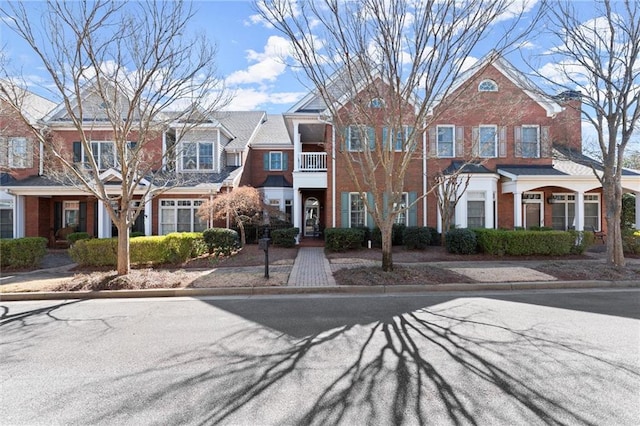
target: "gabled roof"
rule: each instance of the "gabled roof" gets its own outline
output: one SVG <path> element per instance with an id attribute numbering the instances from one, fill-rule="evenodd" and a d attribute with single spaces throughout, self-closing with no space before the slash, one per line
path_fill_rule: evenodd
<path id="1" fill-rule="evenodd" d="M 234 137 L 224 148 L 229 151 L 242 150 L 246 147 L 256 134 L 259 126 L 266 116 L 265 111 L 220 111 L 214 115 L 224 126 L 230 130 Z"/>
<path id="2" fill-rule="evenodd" d="M 252 147 L 269 146 L 277 145 L 278 146 L 292 146 L 292 142 L 282 114 L 268 114 L 265 119 L 260 125 L 253 140 L 249 143 Z"/>
<path id="3" fill-rule="evenodd" d="M 450 165 L 445 169 L 443 171 L 444 174 L 447 175 L 453 174 L 457 172 L 463 173 L 474 174 L 490 174 L 494 173 L 481 164 L 477 164 L 460 161 L 452 161 Z"/>
<path id="4" fill-rule="evenodd" d="M 24 89 L 9 81 L 0 80 L 0 83 L 8 92 L 13 94 L 16 98 L 21 100 L 21 112 L 30 124 L 34 125 L 56 106 L 56 103 L 47 99 L 28 90 Z M 0 99 L 4 98 L 2 91 L 0 91 Z"/>
<path id="5" fill-rule="evenodd" d="M 449 94 L 453 93 L 476 75 L 488 66 L 492 66 L 523 91 L 528 96 L 542 107 L 547 112 L 547 116 L 551 117 L 563 111 L 563 107 L 549 96 L 544 94 L 540 88 L 534 83 L 523 73 L 517 69 L 508 61 L 494 51 L 492 51 L 477 62 L 468 70 L 466 71 L 457 79 L 453 83 L 449 89 Z"/>

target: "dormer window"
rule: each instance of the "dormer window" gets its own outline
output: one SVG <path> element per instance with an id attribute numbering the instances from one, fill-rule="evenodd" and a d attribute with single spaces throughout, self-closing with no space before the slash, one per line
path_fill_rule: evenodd
<path id="1" fill-rule="evenodd" d="M 497 92 L 498 90 L 498 86 L 496 82 L 492 80 L 488 79 L 484 79 L 486 80 L 481 81 L 478 87 L 478 91 L 483 92 Z"/>
<path id="2" fill-rule="evenodd" d="M 375 98 L 371 100 L 369 106 L 372 108 L 383 108 L 385 104 L 384 105 L 384 100 L 380 98 Z"/>

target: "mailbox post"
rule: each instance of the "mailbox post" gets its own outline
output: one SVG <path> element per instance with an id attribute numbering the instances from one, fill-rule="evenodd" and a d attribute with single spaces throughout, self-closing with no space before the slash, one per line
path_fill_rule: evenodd
<path id="1" fill-rule="evenodd" d="M 264 277 L 269 279 L 269 257 L 268 253 L 271 240 L 269 237 L 269 228 L 265 226 L 263 237 L 258 241 L 260 249 L 264 250 L 265 256 L 265 270 Z"/>

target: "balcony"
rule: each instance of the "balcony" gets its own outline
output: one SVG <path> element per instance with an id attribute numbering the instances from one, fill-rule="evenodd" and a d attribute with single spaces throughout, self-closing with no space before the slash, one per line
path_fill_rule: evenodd
<path id="1" fill-rule="evenodd" d="M 299 156 L 298 171 L 305 172 L 312 172 L 327 171 L 327 153 L 323 152 L 311 152 L 309 153 L 301 153 Z"/>

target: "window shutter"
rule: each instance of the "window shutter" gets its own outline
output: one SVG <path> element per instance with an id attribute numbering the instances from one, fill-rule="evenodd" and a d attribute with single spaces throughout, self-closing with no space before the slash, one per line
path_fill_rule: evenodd
<path id="1" fill-rule="evenodd" d="M 476 127 L 472 127 L 472 156 L 474 157 L 478 157 L 479 155 L 479 127 L 475 126 Z"/>
<path id="2" fill-rule="evenodd" d="M 343 137 L 341 142 L 340 140 L 340 151 L 347 151 L 348 149 L 349 144 L 348 143 L 350 135 L 350 126 L 346 126 L 343 132 L 342 133 Z"/>
<path id="3" fill-rule="evenodd" d="M 404 134 L 405 136 L 405 141 L 401 150 L 404 151 L 410 151 L 415 150 L 415 142 L 414 144 L 415 138 L 414 127 L 410 126 L 407 126 Z"/>
<path id="4" fill-rule="evenodd" d="M 263 169 L 267 171 L 269 170 L 269 153 L 263 153 Z"/>
<path id="5" fill-rule="evenodd" d="M 387 127 L 383 127 L 382 130 L 382 146 L 383 150 L 386 150 L 387 146 L 388 143 L 390 148 L 391 146 L 392 148 L 392 143 L 390 140 L 389 132 L 389 128 Z"/>
<path id="6" fill-rule="evenodd" d="M 282 170 L 284 171 L 288 170 L 288 153 L 286 152 L 285 151 L 282 155 Z"/>
<path id="7" fill-rule="evenodd" d="M 434 157 L 438 156 L 437 155 L 437 135 L 436 130 L 437 130 L 435 126 L 428 128 L 429 150 L 429 156 Z"/>
<path id="8" fill-rule="evenodd" d="M 341 192 L 341 221 L 340 225 L 342 228 L 346 228 L 350 227 L 350 222 L 349 218 L 350 214 L 349 197 L 349 192 Z"/>
<path id="9" fill-rule="evenodd" d="M 78 227 L 77 231 L 80 232 L 86 232 L 87 228 L 87 202 L 80 202 L 79 205 L 79 210 Z"/>
<path id="10" fill-rule="evenodd" d="M 514 139 L 515 157 L 522 157 L 522 127 L 520 126 L 515 126 L 514 129 Z"/>
<path id="11" fill-rule="evenodd" d="M 54 201 L 54 234 L 62 227 L 62 202 L 58 201 Z"/>
<path id="12" fill-rule="evenodd" d="M 541 157 L 546 158 L 551 157 L 551 148 L 552 146 L 550 134 L 550 130 L 549 126 L 542 126 L 541 129 Z"/>
<path id="13" fill-rule="evenodd" d="M 462 126 L 456 126 L 455 129 L 455 156 L 458 157 L 463 157 L 464 155 L 464 127 Z"/>
<path id="14" fill-rule="evenodd" d="M 372 227 L 373 229 L 375 221 L 374 223 L 373 217 L 370 213 L 371 209 L 368 206 L 369 206 L 374 207 L 374 198 L 372 193 L 368 192 L 366 193 L 368 207 L 366 206 L 365 205 L 366 213 L 366 223 L 367 227 L 371 229 Z"/>
<path id="15" fill-rule="evenodd" d="M 408 213 L 408 226 L 417 226 L 417 205 L 416 201 L 417 199 L 417 192 L 413 191 L 408 193 L 408 202 L 411 207 L 409 208 Z"/>
<path id="16" fill-rule="evenodd" d="M 499 129 L 499 138 L 498 142 L 499 146 L 498 145 L 499 151 L 499 157 L 503 157 L 503 158 L 507 156 L 507 149 L 506 145 L 507 133 L 507 127 L 502 125 Z"/>
<path id="17" fill-rule="evenodd" d="M 82 161 L 82 147 L 81 142 L 77 141 L 73 141 L 73 162 L 76 163 L 81 163 Z"/>

